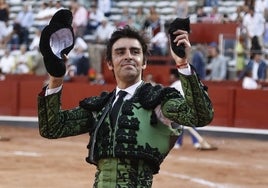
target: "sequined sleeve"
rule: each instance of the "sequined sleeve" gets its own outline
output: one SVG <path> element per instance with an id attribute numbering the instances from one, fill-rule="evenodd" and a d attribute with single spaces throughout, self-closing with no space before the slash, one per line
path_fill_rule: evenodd
<path id="1" fill-rule="evenodd" d="M 38 113 L 39 129 L 40 135 L 44 137 L 53 139 L 54 138 L 58 138 L 77 135 L 89 132 L 91 126 L 93 122 L 93 117 L 92 113 L 80 107 L 77 107 L 73 109 L 67 110 L 61 110 L 60 104 L 61 92 L 59 92 L 54 94 L 46 96 L 38 95 Z"/>
<path id="2" fill-rule="evenodd" d="M 180 74 L 180 78 L 182 85 L 183 90 L 185 94 L 185 98 L 176 98 L 170 99 L 166 101 L 162 104 L 162 111 L 164 116 L 177 123 L 182 125 L 191 126 L 195 126 L 199 127 L 204 126 L 208 124 L 212 121 L 214 114 L 213 106 L 206 90 L 206 87 L 200 82 L 195 74 L 191 75 L 187 75 Z"/>

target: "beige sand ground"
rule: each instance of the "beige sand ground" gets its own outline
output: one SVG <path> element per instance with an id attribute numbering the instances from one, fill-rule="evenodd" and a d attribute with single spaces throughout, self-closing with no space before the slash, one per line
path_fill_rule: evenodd
<path id="1" fill-rule="evenodd" d="M 28 128 L 0 125 L 0 135 L 9 137 L 11 141 L 0 141 L 0 188 L 7 188 L 88 188 L 93 186 L 95 167 L 87 164 L 84 159 L 87 154 L 86 146 L 88 141 L 88 135 L 83 135 L 75 137 L 55 140 L 48 140 L 39 136 L 38 129 L 34 128 Z M 209 142 L 220 148 L 216 151 L 198 151 L 193 148 L 189 137 L 185 134 L 184 147 L 178 150 L 173 149 L 162 165 L 160 172 L 154 179 L 153 188 L 255 188 L 263 188 L 268 186 L 268 161 L 268 146 L 267 141 L 244 139 L 234 139 L 221 137 L 217 138 L 213 137 L 205 137 Z"/>

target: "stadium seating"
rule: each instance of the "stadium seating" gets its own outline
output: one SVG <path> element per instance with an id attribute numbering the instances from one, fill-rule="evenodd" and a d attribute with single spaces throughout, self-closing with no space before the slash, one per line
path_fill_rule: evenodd
<path id="1" fill-rule="evenodd" d="M 164 21 L 169 20 L 175 17 L 174 12 L 174 8 L 176 4 L 176 0 L 165 1 L 161 0 L 152 0 L 148 1 L 142 0 L 136 0 L 128 1 L 122 0 L 123 1 L 118 0 L 113 2 L 113 6 L 111 11 L 111 15 L 110 19 L 113 21 L 117 21 L 121 18 L 122 8 L 127 6 L 130 8 L 130 12 L 134 13 L 141 4 L 147 13 L 151 6 L 155 6 L 161 17 Z M 236 11 L 236 7 L 241 5 L 245 2 L 242 0 L 219 0 L 219 6 L 218 8 L 220 12 L 230 14 Z M 10 6 L 10 23 L 12 23 L 17 14 L 22 8 L 24 2 L 26 1 L 20 0 L 7 0 Z M 189 7 L 189 15 L 192 23 L 196 23 L 196 14 L 195 10 L 199 3 L 195 0 L 188 1 Z M 41 5 L 43 1 L 35 0 L 28 0 L 27 3 L 31 5 L 34 13 L 37 13 L 40 9 Z M 38 20 L 30 30 L 30 38 L 31 40 L 34 33 L 35 27 L 38 24 Z M 64 6 L 68 6 L 71 2 L 68 0 L 62 2 Z M 211 7 L 204 7 L 204 12 L 211 12 Z M 90 40 L 91 36 L 85 35 L 85 40 Z"/>

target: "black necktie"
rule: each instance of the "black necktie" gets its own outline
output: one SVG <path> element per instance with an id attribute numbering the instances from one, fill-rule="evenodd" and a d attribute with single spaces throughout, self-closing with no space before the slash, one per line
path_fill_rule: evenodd
<path id="1" fill-rule="evenodd" d="M 121 106 L 122 106 L 123 100 L 127 93 L 128 92 L 124 91 L 120 90 L 118 94 L 118 96 L 119 96 L 117 100 L 114 104 L 111 110 L 110 115 L 112 123 L 113 127 L 114 126 L 117 119 L 118 114 Z"/>

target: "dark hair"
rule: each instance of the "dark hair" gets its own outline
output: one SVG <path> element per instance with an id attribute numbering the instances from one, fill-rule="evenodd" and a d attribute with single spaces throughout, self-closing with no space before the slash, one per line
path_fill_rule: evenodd
<path id="1" fill-rule="evenodd" d="M 108 41 L 107 45 L 106 56 L 106 60 L 108 61 L 112 61 L 112 47 L 114 43 L 118 40 L 122 38 L 129 38 L 136 39 L 140 42 L 142 49 L 144 57 L 144 62 L 146 61 L 146 57 L 149 53 L 149 51 L 148 46 L 150 41 L 148 37 L 143 33 L 136 30 L 127 25 L 127 26 L 119 28 L 116 29 L 113 33 Z"/>
<path id="2" fill-rule="evenodd" d="M 253 38 L 251 40 L 250 56 L 251 60 L 252 59 L 256 56 L 254 55 L 258 55 L 262 54 L 262 47 L 259 42 L 259 40 L 257 36 L 253 36 Z"/>

